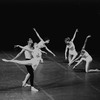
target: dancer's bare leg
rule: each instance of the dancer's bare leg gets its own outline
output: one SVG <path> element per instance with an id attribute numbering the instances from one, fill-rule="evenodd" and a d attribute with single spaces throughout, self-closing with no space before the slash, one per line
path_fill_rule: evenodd
<path id="1" fill-rule="evenodd" d="M 88 70 L 88 72 L 100 72 L 100 70 L 98 69 L 92 69 Z"/>
<path id="2" fill-rule="evenodd" d="M 68 57 L 68 62 L 70 63 L 71 60 L 73 55 L 69 54 Z"/>
<path id="3" fill-rule="evenodd" d="M 93 60 L 91 60 L 87 62 L 86 65 L 86 72 L 99 72 L 100 70 L 98 69 L 89 69 L 89 66 L 92 61 Z"/>
<path id="4" fill-rule="evenodd" d="M 77 55 L 77 53 L 75 53 L 72 58 L 70 56 L 70 60 L 68 65 L 70 66 L 70 65 L 76 57 Z"/>
<path id="5" fill-rule="evenodd" d="M 22 86 L 26 86 L 24 87 L 29 86 L 31 86 L 27 84 L 28 79 L 29 81 L 30 74 L 28 73 L 25 77 L 24 81 L 22 82 Z"/>
<path id="6" fill-rule="evenodd" d="M 32 65 L 32 60 L 21 60 L 23 61 L 15 60 L 6 60 L 6 62 L 12 62 L 24 65 Z"/>
<path id="7" fill-rule="evenodd" d="M 88 72 L 90 63 L 92 61 L 87 60 L 86 62 L 85 71 Z"/>

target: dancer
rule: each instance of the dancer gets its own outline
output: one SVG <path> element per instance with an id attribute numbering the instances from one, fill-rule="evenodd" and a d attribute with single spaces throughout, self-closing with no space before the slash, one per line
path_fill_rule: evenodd
<path id="1" fill-rule="evenodd" d="M 31 67 L 32 66 L 33 70 L 31 71 L 36 70 L 37 66 L 38 66 L 40 61 L 41 61 L 41 53 L 45 53 L 45 52 L 40 50 L 37 45 L 37 43 L 34 43 L 34 49 L 32 50 L 32 54 L 33 58 L 29 60 L 21 60 L 23 61 L 13 59 L 11 60 L 2 59 L 3 61 L 8 62 L 12 62 L 24 65 L 32 65 L 30 66 L 27 67 Z M 31 88 L 31 90 L 37 92 L 38 90 L 33 87 L 35 85 L 32 85 Z M 29 51 L 31 51 L 30 48 Z"/>
<path id="2" fill-rule="evenodd" d="M 71 38 L 71 41 L 69 37 L 65 38 L 66 47 L 65 52 L 65 60 L 68 60 L 69 64 L 74 60 L 78 53 L 77 52 L 75 48 L 75 46 L 73 42 L 75 38 L 76 34 L 78 31 L 78 30 L 77 28 L 74 34 L 72 40 Z M 69 53 L 68 50 L 69 48 Z M 68 51 L 68 55 L 67 54 Z"/>
<path id="3" fill-rule="evenodd" d="M 24 81 L 22 82 L 22 86 L 26 87 L 27 86 L 31 86 L 34 91 L 36 89 L 34 88 L 33 87 L 34 75 L 34 71 L 31 65 L 25 65 L 28 73 L 27 74 L 25 77 Z M 32 55 L 30 51 L 26 50 L 25 48 L 32 50 L 33 49 L 32 46 L 33 42 L 31 38 L 29 38 L 28 43 L 25 47 L 24 45 L 24 47 L 21 51 L 21 52 L 16 55 L 17 56 L 13 58 L 13 60 L 17 59 L 22 53 L 24 53 L 26 61 L 27 60 L 28 60 L 32 59 Z M 27 83 L 29 79 L 30 81 L 30 85 L 28 84 Z M 18 47 L 18 45 L 15 45 L 15 47 Z"/>
<path id="4" fill-rule="evenodd" d="M 89 54 L 84 48 L 81 52 L 80 56 L 76 59 L 73 61 L 77 61 L 77 64 L 74 65 L 73 70 L 80 62 L 85 61 L 86 63 L 85 68 L 85 72 L 89 72 L 89 66 L 93 59 L 92 58 Z M 78 60 L 79 59 L 81 60 Z"/>
<path id="5" fill-rule="evenodd" d="M 51 41 L 49 39 L 45 41 L 42 39 L 34 27 L 33 29 L 40 40 L 39 44 L 38 42 L 38 46 L 40 49 L 44 48 L 50 53 L 54 56 L 56 56 L 50 49 L 49 50 L 45 44 L 47 44 Z"/>
<path id="6" fill-rule="evenodd" d="M 17 59 L 24 51 L 25 59 L 28 60 L 32 59 L 32 55 L 30 51 L 28 51 L 25 49 L 24 48 L 33 49 L 32 48 L 32 46 L 33 42 L 31 38 L 29 38 L 28 43 L 26 46 L 23 46 L 25 47 L 20 51 L 22 52 L 20 52 L 16 55 L 17 56 L 13 58 L 13 60 Z M 28 73 L 25 77 L 24 81 L 22 82 L 22 86 L 26 87 L 27 86 L 31 86 L 28 84 L 27 83 L 30 78 L 30 83 L 32 87 L 33 85 L 34 69 L 33 71 L 32 66 L 28 65 L 25 65 Z M 15 47 L 18 47 L 18 45 L 15 45 Z M 29 66 L 30 66 L 30 67 L 29 68 Z"/>
<path id="7" fill-rule="evenodd" d="M 72 63 L 71 61 L 71 65 L 73 62 L 78 62 L 73 66 L 73 70 L 77 65 L 79 65 L 80 62 L 85 61 L 86 63 L 85 68 L 85 72 L 98 71 L 100 70 L 96 69 L 89 69 L 89 66 L 93 59 L 92 58 L 89 53 L 85 50 L 86 43 L 88 38 L 92 36 L 88 35 L 86 38 L 85 42 L 83 46 L 80 54 L 79 57 L 77 57 Z"/>

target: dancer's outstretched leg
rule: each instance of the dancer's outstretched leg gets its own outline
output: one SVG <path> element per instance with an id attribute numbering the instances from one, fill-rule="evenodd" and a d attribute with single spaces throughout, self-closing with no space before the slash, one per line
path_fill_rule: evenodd
<path id="1" fill-rule="evenodd" d="M 89 70 L 89 66 L 92 60 L 86 60 L 85 71 L 86 72 L 90 71 Z"/>

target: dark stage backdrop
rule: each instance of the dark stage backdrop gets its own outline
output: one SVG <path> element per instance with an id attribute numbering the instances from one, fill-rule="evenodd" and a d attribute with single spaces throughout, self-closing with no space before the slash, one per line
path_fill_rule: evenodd
<path id="1" fill-rule="evenodd" d="M 56 1 L 50 0 L 24 0 L 11 0 L 5 1 L 7 0 L 1 0 L 0 3 L 0 50 L 12 51 L 15 49 L 13 48 L 15 44 L 26 45 L 27 43 L 28 38 L 30 37 L 32 38 L 34 42 L 39 42 L 39 40 L 33 30 L 33 28 L 37 28 L 36 29 L 42 38 L 45 39 L 49 38 L 51 40 L 49 45 L 47 45 L 51 50 L 64 52 L 65 48 L 64 38 L 68 36 L 72 38 L 73 35 L 77 27 L 79 31 L 77 34 L 74 42 L 76 46 L 77 51 L 81 50 L 81 48 L 83 45 L 86 36 L 90 34 L 92 36 L 88 41 L 86 46 L 86 50 L 91 54 L 95 55 L 99 55 L 100 53 L 100 36 L 99 38 L 100 30 L 100 4 L 99 0 L 64 0 L 54 0 Z"/>

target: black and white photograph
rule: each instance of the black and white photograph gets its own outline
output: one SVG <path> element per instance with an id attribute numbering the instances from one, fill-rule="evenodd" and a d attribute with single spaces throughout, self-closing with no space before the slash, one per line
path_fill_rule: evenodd
<path id="1" fill-rule="evenodd" d="M 0 0 L 0 100 L 99 100 L 100 98 L 100 49 L 99 45 L 100 41 L 100 0 Z"/>

